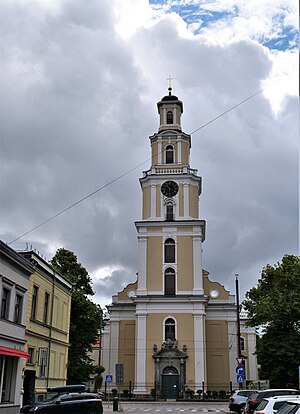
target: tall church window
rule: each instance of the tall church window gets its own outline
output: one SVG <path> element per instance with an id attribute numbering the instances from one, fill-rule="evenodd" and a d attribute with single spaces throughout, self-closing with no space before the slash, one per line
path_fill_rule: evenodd
<path id="1" fill-rule="evenodd" d="M 167 124 L 173 124 L 173 113 L 172 111 L 168 111 L 167 114 Z"/>
<path id="2" fill-rule="evenodd" d="M 240 337 L 240 345 L 241 351 L 245 351 L 245 339 L 242 337 Z"/>
<path id="3" fill-rule="evenodd" d="M 169 340 L 167 339 L 174 340 L 175 340 L 175 320 L 172 318 L 167 318 L 165 322 L 165 341 Z"/>
<path id="4" fill-rule="evenodd" d="M 166 148 L 166 163 L 174 163 L 174 149 L 172 145 L 167 145 Z"/>
<path id="5" fill-rule="evenodd" d="M 175 273 L 174 269 L 170 268 L 168 268 L 165 270 L 164 281 L 164 287 L 165 295 L 175 295 Z"/>
<path id="6" fill-rule="evenodd" d="M 171 203 L 171 205 L 167 205 L 166 208 L 166 221 L 174 221 L 174 207 Z"/>
<path id="7" fill-rule="evenodd" d="M 169 238 L 167 239 L 166 240 L 164 246 L 164 262 L 167 263 L 175 263 L 175 242 L 173 239 Z"/>

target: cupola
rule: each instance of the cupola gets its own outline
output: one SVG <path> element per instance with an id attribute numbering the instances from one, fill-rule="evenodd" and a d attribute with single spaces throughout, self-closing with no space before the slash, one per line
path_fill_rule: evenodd
<path id="1" fill-rule="evenodd" d="M 159 132 L 168 130 L 172 130 L 180 132 L 182 131 L 181 126 L 181 116 L 183 112 L 183 103 L 178 98 L 178 97 L 172 94 L 172 88 L 173 87 L 169 86 L 168 91 L 169 91 L 168 95 L 164 96 L 157 104 L 158 112 L 160 116 Z"/>

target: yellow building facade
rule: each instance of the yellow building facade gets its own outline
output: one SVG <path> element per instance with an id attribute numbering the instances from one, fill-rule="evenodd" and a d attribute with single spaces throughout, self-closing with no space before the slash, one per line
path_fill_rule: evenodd
<path id="1" fill-rule="evenodd" d="M 48 387 L 57 386 L 61 386 L 66 385 L 69 341 L 70 311 L 71 313 L 71 292 L 72 286 L 70 282 L 59 274 L 54 268 L 34 251 L 19 252 L 25 258 L 34 266 L 35 272 L 30 278 L 28 297 L 25 338 L 27 342 L 26 349 L 30 356 L 25 365 L 23 371 L 23 405 L 33 402 L 36 399 L 43 399 L 46 393 Z"/>
<path id="2" fill-rule="evenodd" d="M 144 172 L 140 182 L 142 193 L 142 220 L 135 222 L 138 241 L 138 279 L 113 297 L 112 305 L 107 306 L 109 314 L 103 336 L 103 364 L 115 381 L 115 364 L 123 364 L 123 389 L 130 387 L 135 394 L 155 393 L 158 398 L 176 398 L 183 395 L 187 387 L 194 391 L 206 389 L 217 390 L 229 389 L 229 383 L 237 383 L 235 374 L 237 351 L 236 311 L 235 298 L 220 283 L 210 281 L 207 273 L 202 267 L 202 245 L 205 239 L 205 221 L 199 218 L 199 199 L 202 179 L 190 165 L 191 136 L 182 131 L 181 122 L 183 103 L 174 95 L 170 86 L 169 93 L 158 102 L 159 124 L 158 132 L 150 137 L 152 161 L 150 169 Z M 256 361 L 254 355 L 245 348 L 244 352 L 249 368 L 253 380 L 257 379 Z M 244 330 L 245 344 L 255 344 L 255 332 Z"/>

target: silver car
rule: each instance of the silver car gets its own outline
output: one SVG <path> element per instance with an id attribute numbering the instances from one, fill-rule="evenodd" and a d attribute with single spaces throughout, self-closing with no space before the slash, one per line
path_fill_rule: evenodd
<path id="1" fill-rule="evenodd" d="M 247 400 L 252 394 L 257 392 L 257 390 L 251 390 L 253 389 L 249 390 L 237 390 L 233 393 L 229 399 L 229 409 L 230 411 L 234 411 L 240 413 L 242 409 L 245 405 Z"/>

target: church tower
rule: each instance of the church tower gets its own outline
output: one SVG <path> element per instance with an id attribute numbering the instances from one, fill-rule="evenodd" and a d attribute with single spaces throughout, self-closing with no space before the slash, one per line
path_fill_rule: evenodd
<path id="1" fill-rule="evenodd" d="M 107 373 L 114 375 L 116 363 L 123 366 L 123 388 L 129 388 L 137 395 L 154 393 L 156 398 L 176 398 L 183 396 L 187 387 L 196 391 L 203 388 L 205 383 L 206 389 L 227 389 L 231 380 L 235 382 L 236 333 L 236 319 L 235 298 L 220 283 L 209 281 L 208 272 L 202 269 L 202 244 L 205 238 L 205 221 L 199 218 L 199 197 L 201 193 L 201 177 L 190 165 L 191 136 L 182 131 L 181 123 L 183 104 L 172 92 L 171 84 L 167 94 L 157 104 L 159 119 L 158 132 L 150 136 L 151 154 L 151 166 L 140 179 L 142 195 L 142 219 L 135 222 L 138 241 L 138 278 L 113 297 L 112 305 L 107 306 L 109 314 L 104 333 L 103 346 L 103 363 Z M 256 374 L 255 363 L 251 361 L 251 374 L 254 378 Z M 254 352 L 252 337 L 251 348 L 244 351 Z"/>
<path id="2" fill-rule="evenodd" d="M 149 170 L 145 171 L 140 181 L 143 197 L 142 221 L 136 222 L 139 250 L 138 281 L 136 296 L 137 329 L 136 376 L 137 384 L 146 383 L 148 370 L 153 363 L 153 347 L 156 342 L 169 344 L 168 352 L 174 352 L 173 366 L 165 366 L 166 362 L 161 354 L 156 357 L 155 381 L 162 387 L 166 385 L 160 380 L 174 375 L 174 385 L 179 388 L 185 384 L 187 366 L 193 366 L 195 382 L 200 386 L 205 377 L 205 343 L 204 320 L 206 299 L 204 295 L 202 277 L 202 245 L 205 233 L 205 222 L 199 219 L 199 196 L 201 192 L 201 179 L 197 174 L 197 170 L 190 168 L 190 159 L 191 137 L 182 131 L 181 122 L 183 104 L 173 93 L 169 86 L 169 93 L 158 102 L 159 124 L 158 132 L 150 137 L 152 162 Z M 179 349 L 189 349 L 189 355 L 182 351 L 181 357 L 174 357 Z"/>

